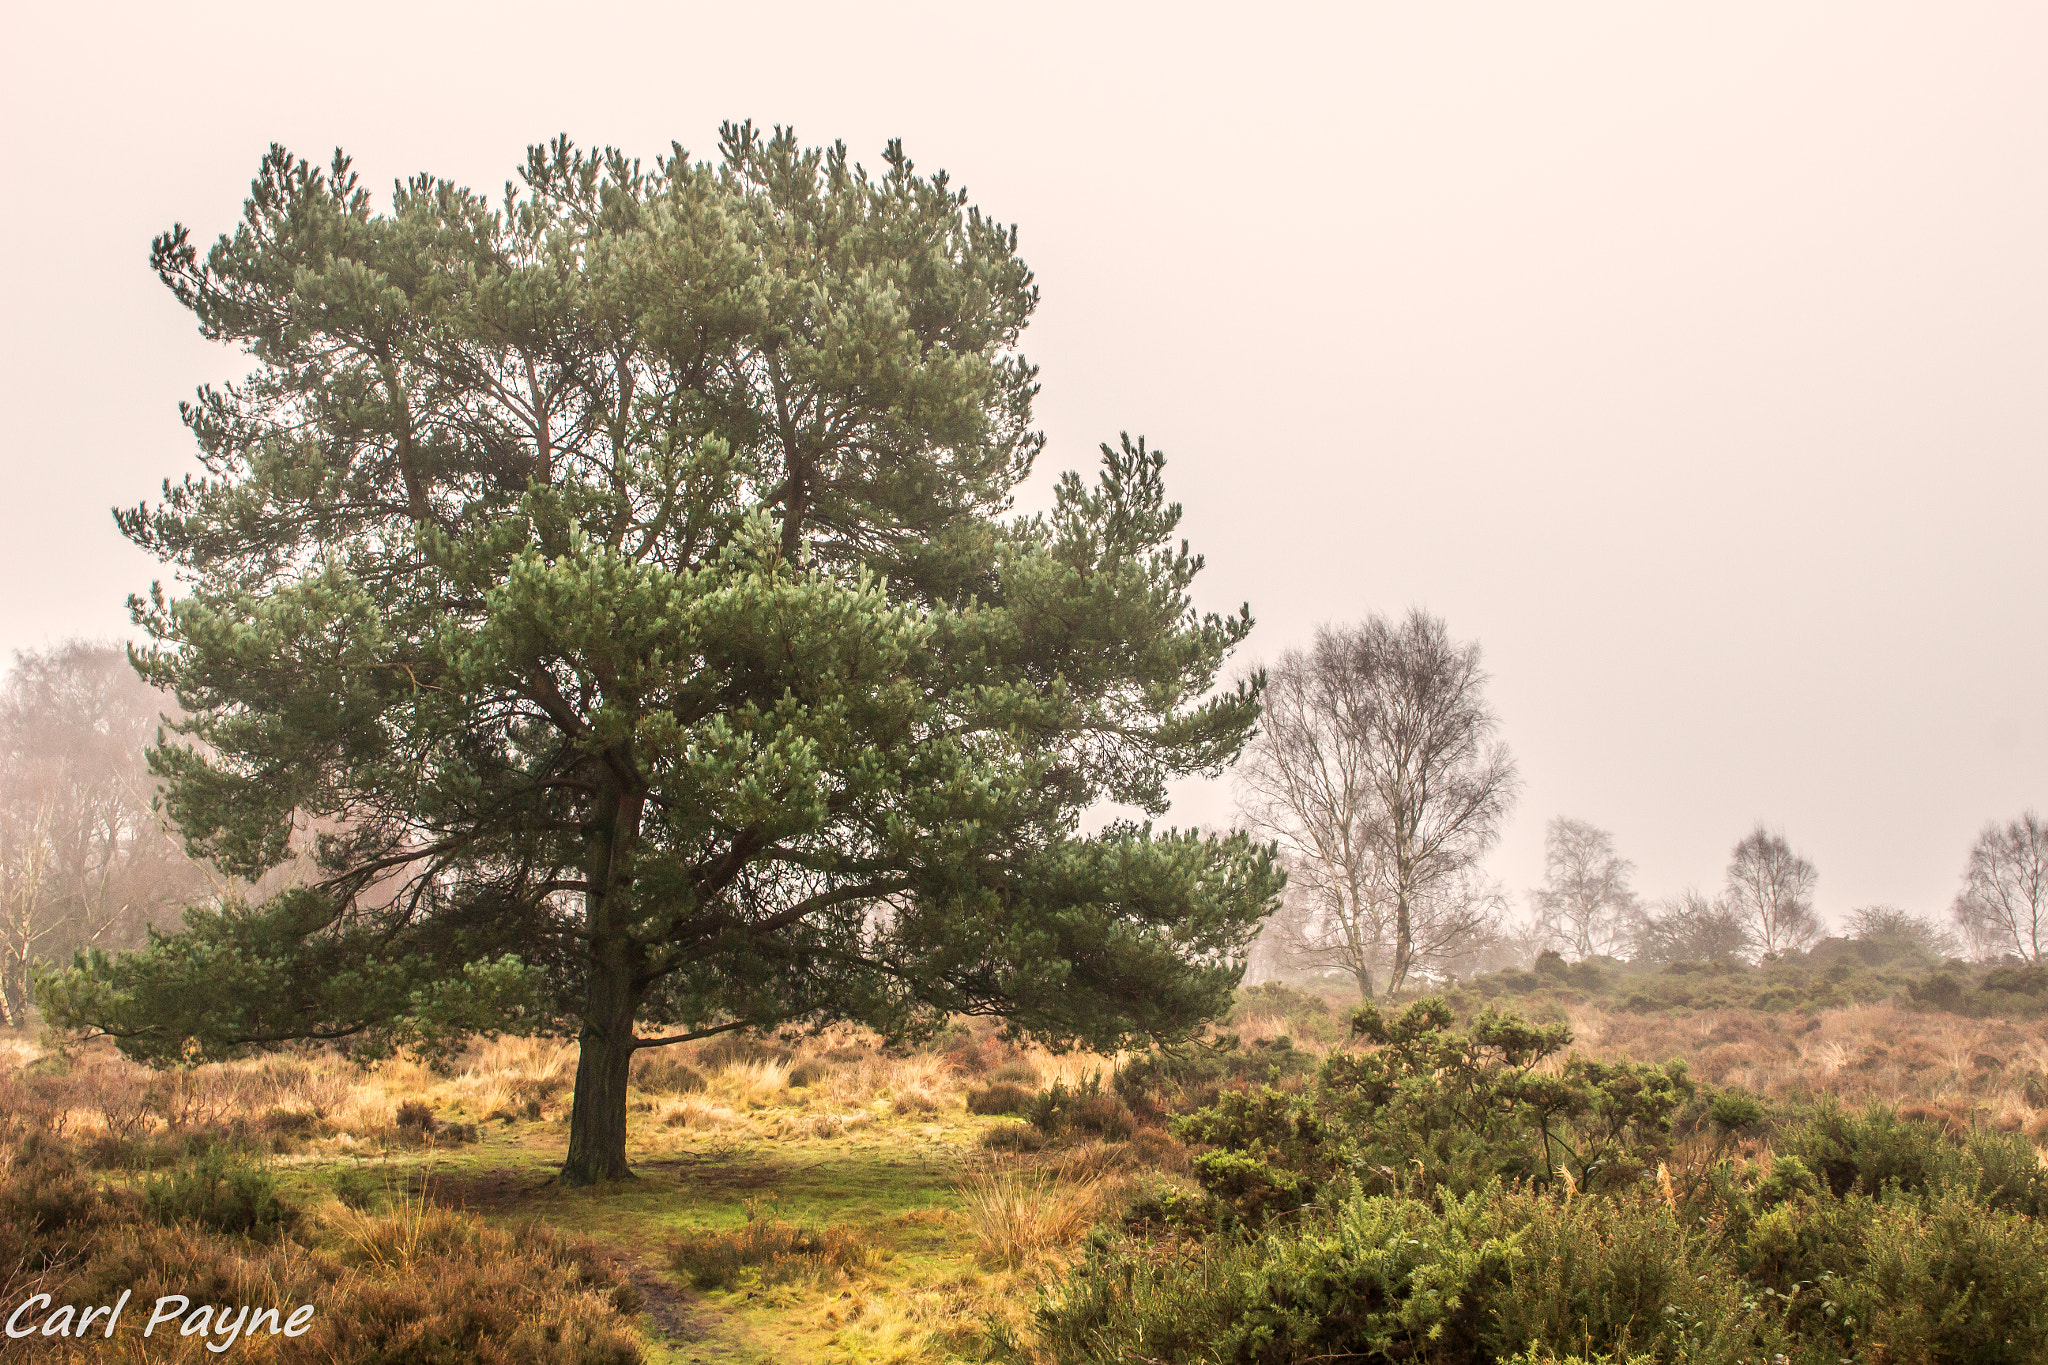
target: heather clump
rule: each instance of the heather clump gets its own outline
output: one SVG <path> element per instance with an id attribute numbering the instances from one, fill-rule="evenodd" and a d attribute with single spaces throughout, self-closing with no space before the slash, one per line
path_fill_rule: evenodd
<path id="1" fill-rule="evenodd" d="M 638 1291 L 597 1249 L 538 1226 L 491 1227 L 475 1216 L 408 1200 L 379 1215 L 338 1204 L 313 1217 L 278 1197 L 274 1173 L 223 1152 L 145 1182 L 139 1194 L 101 1182 L 62 1145 L 44 1138 L 15 1147 L 0 1175 L 0 1299 L 13 1306 L 40 1292 L 60 1304 L 112 1304 L 127 1290 L 132 1306 L 185 1296 L 194 1332 L 140 1338 L 147 1313 L 125 1312 L 111 1341 L 42 1336 L 0 1340 L 0 1360 L 85 1363 L 109 1359 L 192 1362 L 216 1359 L 230 1348 L 247 1360 L 315 1359 L 353 1365 L 399 1360 L 472 1361 L 488 1365 L 633 1365 L 643 1357 L 629 1319 L 638 1306 Z M 282 1319 L 305 1304 L 312 1308 L 304 1334 L 284 1338 L 274 1321 L 253 1316 L 268 1306 Z"/>

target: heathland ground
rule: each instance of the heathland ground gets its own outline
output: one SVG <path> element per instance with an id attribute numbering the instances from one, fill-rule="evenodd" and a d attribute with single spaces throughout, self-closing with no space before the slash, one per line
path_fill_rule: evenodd
<path id="1" fill-rule="evenodd" d="M 57 1304 L 110 1301 L 117 1286 L 208 1301 L 315 1302 L 309 1338 L 243 1337 L 235 1359 L 772 1362 L 981 1360 L 993 1346 L 1029 1357 L 1073 1355 L 1040 1331 L 1072 1265 L 1133 1224 L 1129 1210 L 1203 1198 L 1189 1147 L 1170 1133 L 1172 1117 L 1235 1088 L 1302 1096 L 1321 1056 L 1360 1049 L 1331 998 L 1268 986 L 1241 992 L 1235 1013 L 1210 1036 L 1208 1082 L 1191 1089 L 1132 1084 L 1134 1058 L 1050 1053 L 964 1020 L 915 1049 L 844 1029 L 809 1037 L 727 1038 L 640 1054 L 631 1107 L 632 1182 L 577 1190 L 559 1183 L 574 1044 L 502 1037 L 434 1062 L 402 1057 L 361 1064 L 316 1048 L 160 1072 L 125 1062 L 106 1042 L 71 1046 L 21 1033 L 0 1039 L 0 1121 L 8 1151 L 0 1255 L 7 1308 L 43 1291 Z M 1766 1107 L 1880 1103 L 1955 1145 L 1977 1132 L 2048 1142 L 2048 1021 L 1959 1014 L 1906 998 L 1809 1009 L 1617 1007 L 1598 991 L 1522 975 L 1491 984 L 1532 1017 L 1568 1023 L 1573 1042 L 1541 1066 L 1560 1072 L 1566 1057 L 1685 1062 L 1704 1093 L 1750 1094 Z M 1707 1168 L 1770 1170 L 1774 1153 L 1769 1123 L 1735 1132 L 1681 1116 L 1664 1161 L 1680 1182 Z M 206 1333 L 142 1343 L 134 1310 L 114 1341 L 0 1341 L 0 1360 L 209 1360 Z"/>

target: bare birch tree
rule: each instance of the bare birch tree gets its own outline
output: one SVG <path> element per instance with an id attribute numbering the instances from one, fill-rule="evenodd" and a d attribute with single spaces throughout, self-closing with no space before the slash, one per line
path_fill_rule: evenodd
<path id="1" fill-rule="evenodd" d="M 1759 825 L 1736 845 L 1727 873 L 1726 903 L 1746 921 L 1757 949 L 1767 958 L 1808 947 L 1820 937 L 1822 927 L 1813 907 L 1813 891 L 1818 875 L 1813 863 L 1794 852 L 1782 835 Z"/>
<path id="2" fill-rule="evenodd" d="M 1633 917 L 1630 934 L 1630 956 L 1633 961 L 1655 963 L 1690 961 L 1731 961 L 1745 958 L 1755 948 L 1747 918 L 1724 899 L 1716 901 L 1694 887 L 1649 909 L 1639 908 Z"/>
<path id="3" fill-rule="evenodd" d="M 1634 864 L 1617 854 L 1612 834 L 1584 821 L 1561 816 L 1551 819 L 1546 832 L 1546 884 L 1530 894 L 1540 923 L 1566 952 L 1579 959 L 1615 951 L 1623 945 L 1636 909 L 1636 896 L 1629 883 Z"/>
<path id="4" fill-rule="evenodd" d="M 2029 962 L 2041 961 L 2048 939 L 2048 826 L 2031 810 L 2003 826 L 1988 824 L 1973 847 L 1965 873 L 1965 886 L 1952 905 L 1952 917 L 1977 950 L 1987 956 L 2014 954 Z"/>
<path id="5" fill-rule="evenodd" d="M 1296 971 L 1344 970 L 1355 979 L 1364 999 L 1373 1000 L 1390 953 L 1393 904 L 1372 837 L 1373 799 L 1360 727 L 1346 722 L 1345 668 L 1320 637 L 1314 653 L 1291 649 L 1268 674 L 1259 734 L 1239 772 L 1240 801 L 1254 826 L 1278 843 L 1289 880 L 1282 907 L 1264 934 L 1279 962 Z"/>
<path id="6" fill-rule="evenodd" d="M 29 969 L 41 944 L 59 925 L 45 910 L 51 858 L 51 802 L 35 799 L 13 785 L 16 774 L 0 764 L 0 783 L 7 784 L 4 814 L 0 814 L 0 1023 L 19 1028 L 25 1023 L 29 991 Z"/>
<path id="7" fill-rule="evenodd" d="M 1280 845 L 1290 873 L 1289 905 L 1276 927 L 1286 953 L 1302 964 L 1337 966 L 1353 974 L 1366 998 L 1398 990 L 1413 970 L 1461 951 L 1463 942 L 1498 915 L 1497 907 L 1468 874 L 1493 843 L 1515 793 L 1515 772 L 1505 748 L 1493 739 L 1499 723 L 1484 703 L 1478 646 L 1451 642 L 1445 623 L 1416 610 L 1398 625 L 1376 615 L 1357 627 L 1322 629 L 1310 651 L 1290 650 L 1269 673 L 1261 732 L 1240 772 L 1240 799 L 1251 822 Z"/>

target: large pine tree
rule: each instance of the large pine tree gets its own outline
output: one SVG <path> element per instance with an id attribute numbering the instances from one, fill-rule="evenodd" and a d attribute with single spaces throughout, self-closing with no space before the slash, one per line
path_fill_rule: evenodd
<path id="1" fill-rule="evenodd" d="M 1042 442 L 1030 423 L 1036 372 L 1015 349 L 1038 295 L 1014 236 L 890 146 L 881 175 L 777 133 L 728 126 L 716 162 L 536 147 L 498 204 L 438 178 L 409 179 L 379 213 L 340 154 L 326 171 L 273 148 L 236 229 L 201 255 L 182 226 L 155 242 L 154 267 L 210 338 L 246 349 L 254 372 L 184 408 L 208 474 L 118 517 L 126 534 L 179 569 L 184 590 L 135 603 L 157 644 L 139 659 L 188 717 L 153 757 L 178 824 L 198 852 L 247 877 L 315 838 L 324 880 L 261 905 L 194 909 L 182 933 L 45 978 L 41 996 L 56 1023 L 109 1033 L 140 1058 L 217 1055 L 308 1037 L 388 1044 L 507 1026 L 575 1031 L 581 1039 L 566 1179 L 625 1177 L 626 1082 L 633 1051 L 734 1028 L 851 1020 L 903 1034 L 951 1013 L 998 1015 L 1037 1035 L 1098 1045 L 1184 1030 L 1221 1007 L 1278 881 L 1266 852 L 1246 840 L 1119 826 L 1082 838 L 1080 813 L 1105 798 L 1161 813 L 1168 779 L 1229 764 L 1255 724 L 1256 688 L 1213 688 L 1251 618 L 1196 615 L 1187 593 L 1202 560 L 1172 541 L 1179 515 L 1143 442 L 1106 447 L 1099 482 L 1063 475 L 1049 516 L 1008 513 Z"/>

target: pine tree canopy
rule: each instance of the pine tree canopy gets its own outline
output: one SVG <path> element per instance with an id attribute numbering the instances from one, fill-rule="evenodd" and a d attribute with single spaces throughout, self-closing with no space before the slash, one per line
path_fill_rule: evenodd
<path id="1" fill-rule="evenodd" d="M 53 1022 L 112 1034 L 131 1055 L 159 1060 L 317 1037 L 375 1046 L 498 1028 L 562 1029 L 583 1039 L 568 1174 L 622 1176 L 626 1065 L 634 1048 L 732 1027 L 855 1021 L 905 1034 L 952 1013 L 995 1015 L 1048 1040 L 1103 1046 L 1182 1031 L 1221 1008 L 1279 881 L 1267 850 L 1245 839 L 1118 825 L 1084 838 L 1081 813 L 1104 799 L 1162 814 L 1169 780 L 1230 764 L 1256 723 L 1258 681 L 1218 688 L 1219 671 L 1252 620 L 1196 613 L 1188 592 L 1203 562 L 1180 541 L 1158 454 L 1136 440 L 1105 447 L 1096 482 L 1064 474 L 1049 515 L 1016 515 L 1010 499 L 1043 445 L 1030 420 L 1037 374 L 1016 349 L 1038 295 L 1015 238 L 890 145 L 881 175 L 777 131 L 727 126 L 715 161 L 535 147 L 499 203 L 424 174 L 399 184 L 381 213 L 340 154 L 325 171 L 273 147 L 237 228 L 202 254 L 182 226 L 156 240 L 153 265 L 209 338 L 246 349 L 253 372 L 183 408 L 207 472 L 118 517 L 126 535 L 177 568 L 183 588 L 134 602 L 155 643 L 137 663 L 185 712 L 151 760 L 193 850 L 248 878 L 312 845 L 320 872 L 308 885 L 260 904 L 204 907 L 137 955 L 86 958 L 40 985 Z"/>

